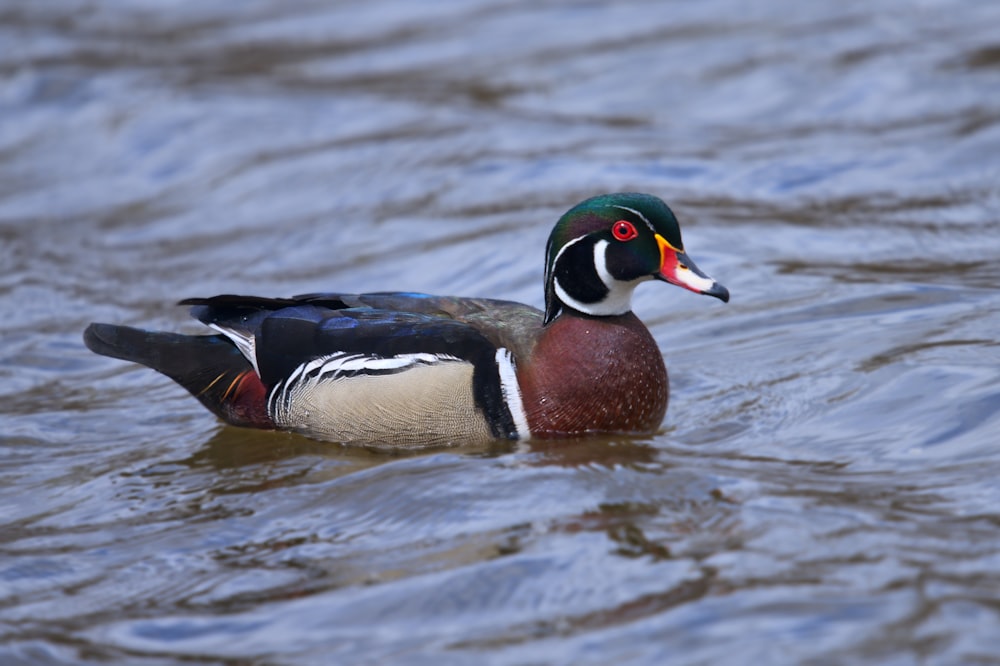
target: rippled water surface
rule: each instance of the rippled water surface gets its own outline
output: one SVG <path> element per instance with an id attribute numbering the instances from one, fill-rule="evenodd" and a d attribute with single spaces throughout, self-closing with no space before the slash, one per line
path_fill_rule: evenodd
<path id="1" fill-rule="evenodd" d="M 1000 663 L 1000 4 L 983 2 L 588 2 L 177 2 L 68 0 L 0 4 L 0 663 L 493 663 L 497 664 Z M 733 292 L 728 306 L 655 283 L 639 288 L 635 308 L 661 344 L 673 381 L 665 430 L 656 436 L 388 455 L 321 444 L 295 436 L 224 427 L 178 387 L 154 372 L 88 353 L 80 333 L 93 320 L 193 332 L 201 329 L 173 302 L 191 295 L 400 289 L 506 298 L 541 305 L 542 246 L 557 215 L 587 195 L 616 190 L 652 191 L 674 205 L 692 258 Z"/>

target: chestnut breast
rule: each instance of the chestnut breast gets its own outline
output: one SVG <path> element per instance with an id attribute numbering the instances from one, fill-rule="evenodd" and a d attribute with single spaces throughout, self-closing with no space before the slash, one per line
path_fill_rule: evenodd
<path id="1" fill-rule="evenodd" d="M 590 432 L 627 433 L 645 433 L 654 431 L 662 422 L 668 403 L 668 378 L 662 355 L 649 331 L 632 312 L 619 316 L 595 318 L 563 314 L 544 329 L 537 342 L 529 364 L 519 368 L 518 377 L 528 424 L 534 437 L 555 437 Z"/>

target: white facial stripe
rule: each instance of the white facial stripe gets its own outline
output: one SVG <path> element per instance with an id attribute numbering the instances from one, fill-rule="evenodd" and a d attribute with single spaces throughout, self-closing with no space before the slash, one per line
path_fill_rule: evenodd
<path id="1" fill-rule="evenodd" d="M 644 222 L 649 229 L 655 234 L 656 232 L 652 225 L 649 221 L 642 213 L 635 209 L 619 205 L 613 205 L 613 207 L 629 212 L 635 215 Z"/>
<path id="2" fill-rule="evenodd" d="M 613 290 L 616 282 L 615 278 L 610 274 L 607 268 L 606 250 L 609 245 L 608 241 L 602 240 L 595 243 L 594 252 L 594 265 L 601 280 L 609 290 Z"/>
<path id="3" fill-rule="evenodd" d="M 551 269 L 547 264 L 545 278 L 547 283 L 551 277 L 555 293 L 561 302 L 581 311 L 586 312 L 588 311 L 581 308 L 579 303 L 569 297 L 555 278 L 550 276 L 550 272 L 554 272 L 560 258 L 567 248 L 582 240 L 586 236 L 580 236 L 565 244 L 559 251 L 551 263 Z"/>
<path id="4" fill-rule="evenodd" d="M 557 278 L 554 282 L 554 290 L 557 296 L 562 303 L 578 311 L 593 315 L 597 315 L 601 313 L 591 310 L 600 304 L 590 304 L 579 302 L 568 295 L 562 287 Z"/>
<path id="5" fill-rule="evenodd" d="M 645 276 L 632 281 L 620 281 L 613 277 L 607 269 L 606 251 L 610 244 L 605 239 L 595 243 L 594 252 L 594 265 L 599 277 L 609 292 L 602 301 L 591 303 L 583 303 L 571 297 L 559 282 L 558 277 L 554 281 L 554 290 L 561 301 L 570 307 L 583 313 L 598 316 L 622 315 L 631 311 L 631 300 L 634 289 L 639 283 L 652 279 L 652 276 Z"/>
<path id="6" fill-rule="evenodd" d="M 609 294 L 598 304 L 593 305 L 599 306 L 600 312 L 594 314 L 624 314 L 632 310 L 631 300 L 635 287 L 641 282 L 651 278 L 641 278 L 631 281 L 621 281 L 613 277 L 607 269 L 606 253 L 610 243 L 603 240 L 595 244 L 594 253 L 594 259 L 595 267 L 600 278 L 609 290 Z"/>
<path id="7" fill-rule="evenodd" d="M 516 374 L 516 370 L 511 353 L 506 348 L 498 348 L 495 357 L 498 369 L 502 394 L 513 419 L 519 440 L 525 440 L 530 438 L 530 431 Z"/>
<path id="8" fill-rule="evenodd" d="M 575 238 L 566 244 L 559 250 L 551 264 L 553 272 L 558 264 L 558 260 L 567 249 L 576 243 L 584 239 L 586 235 Z"/>

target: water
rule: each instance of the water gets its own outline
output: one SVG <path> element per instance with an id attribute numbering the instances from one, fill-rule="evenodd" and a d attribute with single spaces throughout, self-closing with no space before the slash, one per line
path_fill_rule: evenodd
<path id="1" fill-rule="evenodd" d="M 1000 4 L 948 2 L 740 3 L 376 2 L 128 2 L 9 3 L 0 8 L 0 340 L 0 663 L 23 663 L 809 663 L 940 664 L 1000 662 L 1000 489 L 1000 188 Z M 193 332 L 201 329 L 173 304 L 179 298 L 228 292 L 282 295 L 311 291 L 401 289 L 515 299 L 540 306 L 543 244 L 557 215 L 587 195 L 616 190 L 650 191 L 674 205 L 692 258 L 733 292 L 728 306 L 660 285 L 640 287 L 635 306 L 661 345 L 672 376 L 672 400 L 663 432 L 654 436 L 389 455 L 320 444 L 296 436 L 225 428 L 180 389 L 154 373 L 87 353 L 79 336 L 90 320 Z"/>

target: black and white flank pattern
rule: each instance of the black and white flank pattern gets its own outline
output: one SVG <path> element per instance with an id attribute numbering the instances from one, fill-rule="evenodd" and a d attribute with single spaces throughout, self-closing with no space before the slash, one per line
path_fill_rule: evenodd
<path id="1" fill-rule="evenodd" d="M 386 357 L 356 353 L 337 352 L 299 365 L 294 372 L 271 389 L 268 399 L 268 412 L 276 422 L 288 422 L 297 398 L 315 393 L 332 384 L 359 377 L 376 377 L 403 373 L 421 366 L 432 366 L 444 363 L 466 363 L 457 357 L 443 354 L 420 353 L 404 354 Z"/>

